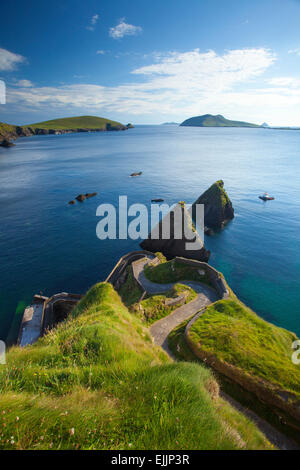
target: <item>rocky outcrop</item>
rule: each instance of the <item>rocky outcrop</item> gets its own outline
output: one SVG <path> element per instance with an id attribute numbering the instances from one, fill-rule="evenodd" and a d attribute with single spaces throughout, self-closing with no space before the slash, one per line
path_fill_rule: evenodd
<path id="1" fill-rule="evenodd" d="M 14 146 L 15 144 L 10 141 L 6 139 L 5 139 L 0 142 L 0 146 L 7 148 Z"/>
<path id="2" fill-rule="evenodd" d="M 86 198 L 87 197 L 83 194 L 79 194 L 75 199 L 79 202 L 83 202 Z"/>
<path id="3" fill-rule="evenodd" d="M 212 230 L 224 228 L 225 224 L 229 221 L 234 218 L 234 210 L 231 202 L 224 188 L 224 184 L 222 180 L 216 182 L 195 201 L 192 207 L 192 215 L 195 220 L 196 212 L 196 204 L 204 204 L 204 219 L 205 229 L 206 233 L 210 234 L 209 232 Z"/>
<path id="4" fill-rule="evenodd" d="M 143 249 L 154 253 L 161 252 L 169 259 L 179 256 L 191 259 L 207 262 L 210 256 L 210 252 L 205 248 L 203 240 L 202 240 L 194 227 L 189 213 L 186 208 L 184 203 L 178 203 L 153 229 L 147 238 L 140 245 Z"/>

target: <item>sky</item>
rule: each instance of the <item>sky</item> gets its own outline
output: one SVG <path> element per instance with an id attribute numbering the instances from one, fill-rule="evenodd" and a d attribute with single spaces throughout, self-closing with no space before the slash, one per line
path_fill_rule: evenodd
<path id="1" fill-rule="evenodd" d="M 61 117 L 84 115 L 97 115 L 126 123 L 143 124 L 157 124 L 167 121 L 181 122 L 187 118 L 203 114 L 221 114 L 230 119 L 243 120 L 260 124 L 300 126 L 300 0 L 167 0 L 116 0 L 109 2 L 90 0 L 11 0 L 7 2 L 2 1 L 0 39 L 0 78 L 6 85 L 6 104 L 0 104 L 0 121 L 19 125 L 28 124 Z"/>

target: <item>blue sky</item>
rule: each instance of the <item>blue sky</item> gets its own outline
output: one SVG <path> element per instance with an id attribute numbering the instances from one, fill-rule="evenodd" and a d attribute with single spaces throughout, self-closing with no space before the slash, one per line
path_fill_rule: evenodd
<path id="1" fill-rule="evenodd" d="M 231 119 L 240 119 L 260 123 L 265 121 L 272 125 L 300 125 L 300 0 L 217 0 L 213 2 L 205 0 L 139 0 L 106 2 L 91 0 L 54 0 L 50 3 L 43 0 L 11 0 L 1 5 L 1 14 L 0 47 L 0 78 L 6 83 L 7 103 L 0 105 L 0 120 L 17 124 L 25 124 L 58 117 L 90 114 L 138 124 L 157 123 L 171 120 L 180 122 L 189 117 L 205 113 L 222 114 Z"/>

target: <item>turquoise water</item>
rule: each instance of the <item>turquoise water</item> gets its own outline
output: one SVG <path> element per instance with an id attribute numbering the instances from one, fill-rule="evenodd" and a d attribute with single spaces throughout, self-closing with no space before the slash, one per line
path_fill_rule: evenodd
<path id="1" fill-rule="evenodd" d="M 96 207 L 103 202 L 117 204 L 119 195 L 128 195 L 129 203 L 139 202 L 150 204 L 151 198 L 162 197 L 170 204 L 182 200 L 192 202 L 215 180 L 222 178 L 233 203 L 236 216 L 223 232 L 213 237 L 206 237 L 206 245 L 212 252 L 210 263 L 222 271 L 233 289 L 240 298 L 267 320 L 300 334 L 300 132 L 279 130 L 215 128 L 210 129 L 167 126 L 140 126 L 125 132 L 44 136 L 19 139 L 16 146 L 10 149 L 0 149 L 0 339 L 15 338 L 24 307 L 36 292 L 51 295 L 60 291 L 83 293 L 96 282 L 104 279 L 116 262 L 124 253 L 138 248 L 138 241 L 127 240 L 117 241 L 112 240 L 100 241 L 96 236 Z M 71 207 L 66 203 L 78 194 L 97 190 L 98 196 Z M 257 198 L 265 190 L 276 197 L 275 201 L 265 203 Z M 143 176 L 136 178 L 128 178 L 133 171 L 143 171 Z"/>

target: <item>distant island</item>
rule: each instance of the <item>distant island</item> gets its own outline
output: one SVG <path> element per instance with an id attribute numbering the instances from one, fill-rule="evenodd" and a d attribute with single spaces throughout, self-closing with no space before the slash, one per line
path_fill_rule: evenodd
<path id="1" fill-rule="evenodd" d="M 180 124 L 176 122 L 166 122 L 161 124 L 162 125 L 168 125 L 179 126 Z"/>
<path id="2" fill-rule="evenodd" d="M 126 130 L 133 127 L 133 124 L 124 125 L 118 122 L 110 120 L 105 118 L 92 116 L 81 116 L 77 117 L 71 117 L 52 120 L 21 126 L 12 125 L 0 122 L 0 145 L 7 147 L 13 145 L 10 141 L 11 139 L 15 139 L 19 137 L 34 135 L 60 134 L 78 132 L 92 132 L 115 131 Z"/>
<path id="3" fill-rule="evenodd" d="M 229 120 L 225 118 L 221 115 L 217 115 L 205 114 L 205 115 L 193 117 L 186 120 L 181 123 L 180 126 L 203 127 L 239 127 L 258 128 L 262 126 L 255 124 L 242 121 L 235 121 Z"/>

